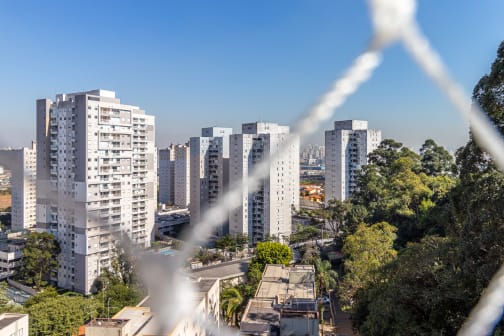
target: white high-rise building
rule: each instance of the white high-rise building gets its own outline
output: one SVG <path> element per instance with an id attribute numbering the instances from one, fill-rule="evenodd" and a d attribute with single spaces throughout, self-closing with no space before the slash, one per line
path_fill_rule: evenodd
<path id="1" fill-rule="evenodd" d="M 190 203 L 190 149 L 188 145 L 175 145 L 174 172 L 174 205 L 181 207 L 187 207 Z"/>
<path id="2" fill-rule="evenodd" d="M 281 241 L 290 235 L 292 229 L 291 212 L 293 207 L 299 209 L 299 139 L 294 138 L 288 148 L 277 154 L 284 143 L 290 138 L 289 127 L 271 123 L 256 122 L 242 125 L 242 134 L 233 134 L 230 138 L 230 160 L 229 169 L 230 183 L 242 180 L 251 173 L 256 165 L 261 161 L 269 158 L 272 154 L 280 156 L 270 164 L 270 175 L 262 181 L 258 190 L 254 192 L 243 190 L 241 206 L 229 212 L 229 230 L 231 234 L 247 234 L 252 244 L 262 240 L 268 235 L 276 237 Z"/>
<path id="3" fill-rule="evenodd" d="M 172 143 L 168 148 L 159 150 L 159 156 L 158 154 L 159 162 L 158 172 L 159 178 L 159 202 L 163 204 L 172 205 L 174 204 L 175 194 L 175 182 L 174 184 L 175 176 L 175 147 Z"/>
<path id="4" fill-rule="evenodd" d="M 229 138 L 232 133 L 232 128 L 214 127 L 202 128 L 202 137 L 190 137 L 190 188 L 191 190 L 190 201 L 191 224 L 195 224 L 199 222 L 207 209 L 217 202 L 224 192 L 228 184 L 229 178 L 228 170 L 229 164 Z M 225 222 L 216 232 L 220 235 L 226 234 L 228 230 Z"/>
<path id="5" fill-rule="evenodd" d="M 11 198 L 12 202 L 11 209 L 11 222 L 12 230 L 20 230 L 34 228 L 36 224 L 36 147 L 34 142 L 31 148 L 11 149 L 0 149 L 0 165 L 11 171 Z"/>
<path id="6" fill-rule="evenodd" d="M 117 243 L 123 235 L 129 237 L 133 243 L 146 247 L 150 246 L 153 235 L 156 204 L 157 176 L 157 155 L 154 142 L 154 118 L 136 106 L 122 104 L 112 91 L 95 90 L 86 92 L 56 95 L 56 100 L 43 99 L 37 100 L 37 225 L 56 233 L 61 249 L 58 272 L 58 286 L 86 294 L 92 293 L 94 281 L 104 269 L 110 267 Z"/>
<path id="7" fill-rule="evenodd" d="M 351 196 L 357 186 L 357 179 L 361 171 L 361 166 L 367 165 L 367 155 L 377 148 L 381 141 L 381 130 L 368 130 L 368 121 L 354 120 L 346 120 L 342 121 L 335 121 L 334 126 L 334 130 L 325 131 L 325 201 L 326 205 L 331 199 L 344 200 Z"/>

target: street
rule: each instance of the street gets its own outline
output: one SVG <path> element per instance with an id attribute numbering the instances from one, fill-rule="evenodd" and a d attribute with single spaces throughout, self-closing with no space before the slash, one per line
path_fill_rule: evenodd
<path id="1" fill-rule="evenodd" d="M 333 324 L 335 328 L 335 336 L 354 336 L 358 335 L 353 329 L 352 324 L 349 313 L 346 313 L 341 310 L 338 299 L 334 291 L 330 293 L 331 303 L 332 315 L 334 319 Z"/>

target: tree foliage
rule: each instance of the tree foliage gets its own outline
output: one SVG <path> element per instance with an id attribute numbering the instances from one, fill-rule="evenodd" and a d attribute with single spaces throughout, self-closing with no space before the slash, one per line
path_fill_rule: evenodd
<path id="1" fill-rule="evenodd" d="M 454 160 L 452 155 L 443 147 L 438 145 L 435 141 L 431 139 L 427 139 L 422 146 L 420 150 L 422 171 L 426 174 L 432 176 L 447 175 L 451 175 L 456 172 L 456 168 Z"/>
<path id="2" fill-rule="evenodd" d="M 219 238 L 215 243 L 216 248 L 217 248 L 230 251 L 235 251 L 236 249 L 241 250 L 244 246 L 248 244 L 248 236 L 245 234 L 238 234 L 234 236 L 229 234 L 228 234 Z"/>
<path id="3" fill-rule="evenodd" d="M 343 228 L 346 219 L 350 210 L 351 206 L 350 201 L 342 201 L 335 199 L 329 200 L 327 205 L 322 209 L 317 212 L 324 220 L 334 236 L 339 234 L 340 229 Z"/>
<path id="4" fill-rule="evenodd" d="M 469 141 L 464 147 L 458 150 L 456 158 L 458 179 L 454 179 L 449 171 L 450 161 L 443 150 L 438 149 L 434 143 L 427 141 L 422 150 L 422 174 L 428 177 L 425 181 L 432 194 L 427 198 L 423 198 L 411 223 L 417 227 L 440 227 L 439 231 L 423 230 L 420 240 L 408 243 L 399 253 L 398 257 L 374 272 L 376 279 L 374 285 L 361 289 L 356 298 L 354 317 L 362 335 L 452 335 L 456 333 L 487 287 L 492 277 L 504 262 L 504 174 L 497 170 L 490 156 L 481 149 L 471 133 Z M 473 96 L 475 103 L 479 104 L 500 131 L 504 135 L 504 41 L 499 48 L 491 73 L 481 78 L 474 90 Z M 370 208 L 371 216 L 375 216 L 378 203 L 384 195 L 365 190 L 360 200 L 375 202 Z M 370 181 L 382 183 L 383 173 L 365 176 Z M 499 321 L 493 335 L 502 335 L 504 330 L 503 321 Z M 380 171 L 379 167 L 371 165 L 370 170 Z"/>
<path id="5" fill-rule="evenodd" d="M 309 225 L 308 226 L 298 225 L 298 227 L 296 231 L 291 234 L 289 239 L 289 243 L 292 244 L 303 242 L 311 240 L 320 239 L 322 238 L 322 234 L 320 229 L 317 227 Z"/>
<path id="6" fill-rule="evenodd" d="M 85 298 L 81 296 L 66 296 L 63 295 L 55 297 L 49 297 L 41 301 L 29 306 L 26 310 L 30 317 L 30 336 L 54 336 L 71 335 L 76 334 L 79 326 L 98 316 L 98 312 L 102 308 L 97 300 Z"/>
<path id="7" fill-rule="evenodd" d="M 332 269 L 331 263 L 327 260 L 321 260 L 320 258 L 315 260 L 316 280 L 317 284 L 317 288 L 320 295 L 336 288 L 338 276 L 337 272 Z"/>
<path id="8" fill-rule="evenodd" d="M 116 255 L 114 257 L 111 262 L 112 270 L 112 274 L 119 279 L 126 285 L 138 285 L 139 281 L 137 274 L 137 267 L 135 255 L 133 253 L 130 248 L 131 244 L 127 240 L 123 240 L 116 243 L 115 250 Z"/>
<path id="9" fill-rule="evenodd" d="M 292 259 L 293 255 L 291 249 L 286 245 L 276 242 L 271 241 L 267 242 L 258 242 L 256 248 L 256 255 L 252 262 L 253 263 L 257 263 L 262 271 L 267 264 L 279 264 L 288 265 Z"/>
<path id="10" fill-rule="evenodd" d="M 23 266 L 19 274 L 19 278 L 28 285 L 32 285 L 38 288 L 41 288 L 47 284 L 50 279 L 52 274 L 56 271 L 58 265 L 57 261 L 57 257 L 60 252 L 60 247 L 55 237 L 51 234 L 44 232 L 32 232 L 28 235 L 23 252 Z"/>
<path id="11" fill-rule="evenodd" d="M 136 306 L 140 302 L 143 297 L 142 292 L 135 287 L 127 285 L 121 282 L 115 282 L 117 283 L 112 283 L 101 291 L 96 295 L 96 299 L 103 304 L 103 311 L 100 317 L 110 317 L 114 315 L 121 310 L 124 306 Z"/>
<path id="12" fill-rule="evenodd" d="M 454 335 L 465 317 L 459 310 L 452 307 L 466 307 L 464 290 L 460 281 L 460 271 L 457 266 L 455 245 L 451 239 L 432 236 L 428 236 L 419 243 L 410 243 L 406 249 L 399 254 L 398 258 L 381 270 L 379 282 L 372 288 L 361 294 L 354 317 L 360 326 L 360 330 L 363 335 Z"/>
<path id="13" fill-rule="evenodd" d="M 372 223 L 386 221 L 398 228 L 398 245 L 403 246 L 409 241 L 419 241 L 426 233 L 435 233 L 439 234 L 440 226 L 435 217 L 430 212 L 435 205 L 446 201 L 446 196 L 456 182 L 456 178 L 444 170 L 453 160 L 447 151 L 431 140 L 427 140 L 421 156 L 402 146 L 402 144 L 393 140 L 385 139 L 379 147 L 369 155 L 369 164 L 364 167 L 358 182 L 358 190 L 352 198 L 352 209 L 346 212 L 351 233 L 360 222 Z M 436 163 L 432 160 L 443 161 L 433 154 L 424 154 L 428 152 L 440 153 L 446 164 Z"/>
<path id="14" fill-rule="evenodd" d="M 225 319 L 228 324 L 237 325 L 239 318 L 239 314 L 243 307 L 245 303 L 244 297 L 237 287 L 229 287 L 223 289 L 220 299 L 222 313 Z"/>
<path id="15" fill-rule="evenodd" d="M 363 224 L 359 225 L 355 233 L 347 237 L 344 243 L 343 250 L 345 257 L 344 266 L 345 274 L 340 285 L 340 298 L 344 306 L 350 308 L 353 304 L 360 290 L 364 290 L 377 283 L 381 267 L 392 261 L 395 257 L 397 253 L 393 246 L 397 229 L 393 226 L 385 222 L 381 222 L 370 226 Z"/>

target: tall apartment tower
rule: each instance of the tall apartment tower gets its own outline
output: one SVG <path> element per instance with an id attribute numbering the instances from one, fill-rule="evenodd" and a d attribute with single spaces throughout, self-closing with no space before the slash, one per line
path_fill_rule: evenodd
<path id="1" fill-rule="evenodd" d="M 381 130 L 368 130 L 368 121 L 354 120 L 345 120 L 334 122 L 334 130 L 325 131 L 325 163 L 326 167 L 325 174 L 325 201 L 327 205 L 331 199 L 344 200 L 351 196 L 355 190 L 357 185 L 357 179 L 360 173 L 362 166 L 367 164 L 367 155 L 378 147 L 381 141 Z"/>
<path id="2" fill-rule="evenodd" d="M 272 155 L 280 155 L 271 163 L 269 176 L 262 181 L 258 190 L 254 192 L 243 190 L 241 206 L 229 212 L 229 230 L 231 234 L 247 234 L 252 244 L 262 240 L 268 235 L 277 237 L 280 241 L 284 241 L 284 237 L 289 236 L 292 230 L 291 211 L 293 207 L 299 209 L 299 139 L 294 138 L 291 144 L 283 152 L 278 152 L 286 141 L 290 138 L 288 126 L 283 126 L 273 123 L 256 122 L 242 125 L 242 134 L 233 134 L 230 138 L 230 162 L 229 167 L 230 183 L 242 180 L 251 173 L 256 165 L 261 161 L 268 158 Z"/>
<path id="3" fill-rule="evenodd" d="M 214 127 L 202 128 L 202 137 L 190 137 L 190 194 L 191 202 L 190 209 L 192 226 L 200 221 L 206 210 L 218 201 L 227 187 L 229 179 L 229 138 L 232 133 L 232 128 Z M 220 235 L 228 233 L 227 223 L 225 223 L 215 232 Z"/>
<path id="4" fill-rule="evenodd" d="M 156 205 L 157 176 L 156 172 L 157 158 L 154 142 L 154 117 L 146 114 L 139 107 L 121 104 L 114 92 L 103 90 L 56 95 L 56 100 L 43 99 L 37 100 L 37 141 L 40 148 L 37 153 L 37 225 L 55 233 L 61 248 L 58 272 L 58 286 L 86 294 L 92 293 L 94 282 L 103 269 L 110 267 L 117 243 L 122 236 L 128 236 L 134 244 L 144 247 L 150 246 L 153 234 Z"/>
<path id="5" fill-rule="evenodd" d="M 175 147 L 172 143 L 168 148 L 159 150 L 158 160 L 159 164 L 158 172 L 159 178 L 159 202 L 163 204 L 173 205 L 175 196 L 175 153 Z"/>
<path id="6" fill-rule="evenodd" d="M 175 148 L 174 171 L 174 205 L 182 207 L 187 207 L 190 203 L 190 149 L 188 145 L 176 145 Z"/>
<path id="7" fill-rule="evenodd" d="M 0 165 L 11 171 L 11 195 L 12 199 L 11 214 L 11 220 L 12 230 L 18 231 L 19 230 L 34 228 L 36 224 L 36 147 L 34 142 L 31 148 L 11 149 L 0 149 Z"/>

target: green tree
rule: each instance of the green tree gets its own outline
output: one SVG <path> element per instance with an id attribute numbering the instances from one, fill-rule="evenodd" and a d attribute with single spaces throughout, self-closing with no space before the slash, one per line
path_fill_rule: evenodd
<path id="1" fill-rule="evenodd" d="M 232 246 L 234 249 L 236 241 L 235 241 L 231 235 L 228 234 L 220 238 L 215 242 L 215 246 L 220 249 L 225 250 L 223 249 L 227 250 L 231 248 Z"/>
<path id="2" fill-rule="evenodd" d="M 290 236 L 289 239 L 290 244 L 293 244 L 307 241 L 322 238 L 321 235 L 320 229 L 314 226 L 305 226 L 299 225 L 295 233 L 294 231 Z"/>
<path id="3" fill-rule="evenodd" d="M 381 267 L 392 261 L 395 257 L 397 253 L 393 246 L 397 229 L 393 226 L 385 222 L 381 222 L 370 226 L 363 224 L 359 225 L 355 233 L 346 237 L 343 248 L 343 252 L 345 256 L 344 263 L 344 269 L 345 273 L 340 284 L 340 298 L 343 304 L 347 308 L 351 308 L 357 297 L 359 291 L 364 290 L 370 286 L 377 283 Z"/>
<path id="4" fill-rule="evenodd" d="M 236 240 L 237 245 L 241 247 L 240 248 L 249 244 L 249 238 L 247 234 L 237 234 L 235 238 Z"/>
<path id="5" fill-rule="evenodd" d="M 257 287 L 262 277 L 263 267 L 257 262 L 253 259 L 249 265 L 248 267 L 247 276 L 247 283 L 255 288 Z"/>
<path id="6" fill-rule="evenodd" d="M 22 267 L 18 278 L 29 285 L 33 285 L 37 288 L 41 288 L 46 285 L 57 268 L 57 257 L 60 252 L 60 248 L 58 243 L 53 235 L 45 232 L 31 232 L 28 236 L 25 246 L 23 249 L 23 267 Z"/>
<path id="7" fill-rule="evenodd" d="M 438 145 L 435 141 L 431 139 L 427 139 L 422 146 L 420 150 L 422 170 L 425 174 L 432 176 L 445 175 L 451 175 L 456 172 L 456 168 L 453 156 L 443 147 Z"/>
<path id="8" fill-rule="evenodd" d="M 195 257 L 205 265 L 219 260 L 223 261 L 224 257 L 222 253 L 209 251 L 208 249 L 203 248 L 198 251 L 198 252 Z"/>
<path id="9" fill-rule="evenodd" d="M 59 295 L 58 294 L 57 290 L 53 287 L 52 286 L 48 286 L 43 290 L 35 295 L 28 298 L 24 305 L 27 309 L 31 306 L 51 298 L 55 298 Z"/>
<path id="10" fill-rule="evenodd" d="M 403 147 L 403 144 L 392 139 L 384 139 L 380 144 L 377 149 L 368 155 L 368 162 L 373 165 L 385 169 L 391 166 L 393 162 L 397 160 L 400 156 L 400 152 Z"/>
<path id="11" fill-rule="evenodd" d="M 330 262 L 327 260 L 316 259 L 315 262 L 316 275 L 318 287 L 319 295 L 324 294 L 322 293 L 327 293 L 331 290 L 336 288 L 338 276 L 337 272 L 333 270 Z"/>
<path id="12" fill-rule="evenodd" d="M 496 58 L 491 67 L 491 72 L 480 79 L 473 91 L 473 101 L 478 104 L 496 126 L 500 132 L 504 134 L 504 102 L 502 98 L 502 88 L 504 81 L 504 41 L 502 41 L 498 49 Z M 489 171 L 494 171 L 495 167 L 490 156 L 481 149 L 476 142 L 472 133 L 470 133 L 470 138 L 468 143 L 462 148 L 457 151 L 457 163 L 463 182 L 470 182 L 481 173 Z"/>
<path id="13" fill-rule="evenodd" d="M 120 283 L 113 283 L 111 284 L 96 295 L 96 299 L 103 304 L 104 309 L 101 317 L 110 317 L 114 315 L 121 310 L 124 306 L 136 306 L 141 300 L 143 296 L 140 290 L 137 289 L 119 282 Z"/>
<path id="14" fill-rule="evenodd" d="M 11 301 L 7 294 L 7 283 L 3 281 L 0 284 L 0 309 L 2 309 L 4 307 Z"/>
<path id="15" fill-rule="evenodd" d="M 301 264 L 310 265 L 314 265 L 317 260 L 320 259 L 320 250 L 316 247 L 315 247 L 311 244 L 306 244 L 303 246 L 301 246 L 299 250 L 302 255 L 301 260 Z"/>
<path id="16" fill-rule="evenodd" d="M 79 326 L 98 316 L 98 311 L 102 308 L 99 302 L 94 299 L 88 299 L 81 296 L 60 296 L 56 297 L 50 297 L 43 300 L 30 306 L 26 310 L 30 317 L 30 336 L 54 336 L 71 335 L 76 334 Z"/>
<path id="17" fill-rule="evenodd" d="M 111 270 L 112 274 L 117 277 L 125 284 L 129 286 L 135 285 L 139 285 L 139 279 L 137 273 L 137 261 L 135 257 L 134 253 L 131 249 L 131 243 L 127 239 L 123 239 L 116 242 L 115 249 L 115 256 L 111 262 L 112 269 Z"/>
<path id="18" fill-rule="evenodd" d="M 352 233 L 359 222 L 374 223 L 384 221 L 390 223 L 398 228 L 398 238 L 396 242 L 399 246 L 405 246 L 408 241 L 418 241 L 429 232 L 439 233 L 443 232 L 436 217 L 440 212 L 434 209 L 436 205 L 448 202 L 447 195 L 450 189 L 454 187 L 456 180 L 452 175 L 442 173 L 443 169 L 439 168 L 440 164 L 429 161 L 428 156 L 432 159 L 433 155 L 426 155 L 422 158 L 393 140 L 387 140 L 382 143 L 382 147 L 370 154 L 370 164 L 364 167 L 358 182 L 358 190 L 352 198 L 352 207 L 345 218 L 350 226 L 348 232 Z M 436 146 L 434 152 L 445 154 L 444 150 L 428 139 L 423 152 L 428 152 L 427 146 Z M 429 175 L 422 171 L 422 166 L 432 168 Z M 433 167 L 438 167 L 436 171 Z"/>
<path id="19" fill-rule="evenodd" d="M 256 248 L 256 256 L 252 262 L 260 265 L 261 272 L 267 264 L 279 264 L 288 265 L 292 259 L 292 252 L 290 248 L 286 245 L 276 242 L 258 242 Z"/>
<path id="20" fill-rule="evenodd" d="M 354 319 L 360 327 L 361 335 L 455 335 L 461 324 L 465 320 L 467 306 L 465 290 L 462 285 L 460 269 L 457 267 L 456 242 L 448 238 L 428 236 L 419 243 L 410 243 L 391 264 L 385 266 L 381 272 L 381 279 L 358 298 L 356 313 Z"/>
<path id="21" fill-rule="evenodd" d="M 414 217 L 415 225 L 431 226 L 434 221 L 446 237 L 428 236 L 432 231 L 424 231 L 427 235 L 419 243 L 409 243 L 392 262 L 381 267 L 374 285 L 362 289 L 356 297 L 357 302 L 354 317 L 362 335 L 451 335 L 456 333 L 489 284 L 492 277 L 504 261 L 504 174 L 496 169 L 491 157 L 480 148 L 471 133 L 469 142 L 457 152 L 456 160 L 460 178 L 454 179 L 448 174 L 438 174 L 445 169 L 428 169 L 434 174 L 424 182 L 432 192 L 432 196 L 421 201 L 418 215 Z M 500 46 L 490 74 L 483 77 L 475 87 L 473 97 L 493 121 L 500 132 L 504 134 L 504 101 L 501 96 L 504 85 L 504 41 Z M 504 322 L 500 320 L 493 335 L 504 335 Z"/>
<path id="22" fill-rule="evenodd" d="M 330 229 L 333 235 L 336 236 L 344 225 L 349 212 L 351 208 L 351 203 L 348 201 L 342 201 L 335 199 L 329 200 L 327 205 L 322 209 L 318 211 L 323 219 Z"/>
<path id="23" fill-rule="evenodd" d="M 241 292 L 237 288 L 233 287 L 229 287 L 223 289 L 220 300 L 222 313 L 227 323 L 233 325 L 237 325 L 239 320 L 238 315 L 243 306 L 245 302 L 244 298 Z"/>

